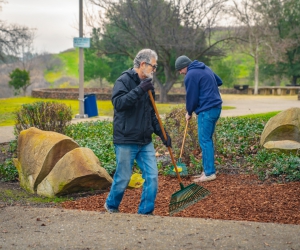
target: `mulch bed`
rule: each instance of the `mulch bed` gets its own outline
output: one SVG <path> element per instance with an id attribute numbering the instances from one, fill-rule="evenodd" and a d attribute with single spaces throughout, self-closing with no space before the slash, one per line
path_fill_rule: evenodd
<path id="1" fill-rule="evenodd" d="M 281 184 L 279 183 L 263 183 L 254 175 L 240 175 L 219 174 L 215 181 L 198 184 L 209 190 L 211 194 L 202 200 L 180 212 L 172 215 L 178 217 L 185 217 L 206 218 L 228 220 L 268 222 L 290 224 L 296 224 L 300 225 L 300 182 L 293 182 Z M 161 216 L 169 216 L 169 204 L 172 194 L 181 189 L 177 178 L 166 176 L 159 176 L 159 187 L 154 214 Z M 78 199 L 79 200 L 63 202 L 62 206 L 67 209 L 76 209 L 94 211 L 105 211 L 103 207 L 108 192 L 103 193 Z M 121 204 L 119 208 L 122 213 L 127 213 L 136 214 L 140 200 L 142 188 L 137 189 L 127 189 Z M 192 178 L 188 177 L 182 179 L 184 185 L 186 186 L 192 182 Z"/>

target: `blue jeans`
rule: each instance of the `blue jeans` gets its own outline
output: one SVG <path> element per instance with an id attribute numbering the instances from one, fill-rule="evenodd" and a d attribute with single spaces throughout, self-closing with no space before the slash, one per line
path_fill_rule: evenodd
<path id="1" fill-rule="evenodd" d="M 141 200 L 139 205 L 138 214 L 148 214 L 153 212 L 157 193 L 158 185 L 158 172 L 154 146 L 152 142 L 146 145 L 126 144 L 115 144 L 116 161 L 117 165 L 112 184 L 111 189 L 106 201 L 108 208 L 118 209 L 123 197 L 125 191 L 127 187 L 131 177 L 132 173 L 132 168 L 135 159 L 142 172 L 142 176 L 145 181 L 143 185 Z"/>
<path id="2" fill-rule="evenodd" d="M 214 157 L 214 146 L 212 137 L 215 130 L 215 126 L 220 116 L 221 110 L 221 108 L 213 108 L 199 113 L 198 116 L 198 138 L 202 152 L 202 160 L 204 172 L 206 176 L 211 176 L 209 175 L 215 174 Z"/>

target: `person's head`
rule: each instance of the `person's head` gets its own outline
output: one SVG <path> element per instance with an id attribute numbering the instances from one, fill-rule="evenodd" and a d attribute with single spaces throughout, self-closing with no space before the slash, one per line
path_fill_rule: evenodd
<path id="1" fill-rule="evenodd" d="M 175 64 L 175 68 L 180 74 L 184 74 L 184 76 L 187 72 L 187 68 L 192 62 L 187 56 L 183 55 L 181 56 L 180 56 L 176 59 Z"/>
<path id="2" fill-rule="evenodd" d="M 133 62 L 134 64 L 134 68 L 138 74 L 141 80 L 142 79 L 149 78 L 153 78 L 153 74 L 156 70 L 157 66 L 157 61 L 158 57 L 156 52 L 154 50 L 148 49 L 142 49 L 142 50 L 138 52 Z"/>

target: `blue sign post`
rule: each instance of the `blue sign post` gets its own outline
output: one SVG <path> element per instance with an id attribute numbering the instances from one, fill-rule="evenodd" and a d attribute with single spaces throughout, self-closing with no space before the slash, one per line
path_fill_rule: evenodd
<path id="1" fill-rule="evenodd" d="M 89 48 L 90 46 L 90 38 L 76 37 L 77 38 L 73 38 L 73 45 L 76 49 L 76 47 L 81 48 Z"/>

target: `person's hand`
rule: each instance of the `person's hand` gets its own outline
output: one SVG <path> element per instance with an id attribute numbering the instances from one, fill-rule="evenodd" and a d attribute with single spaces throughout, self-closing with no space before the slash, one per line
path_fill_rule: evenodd
<path id="1" fill-rule="evenodd" d="M 141 89 L 145 92 L 147 92 L 149 90 L 153 90 L 154 88 L 152 83 L 152 79 L 150 78 L 145 78 L 147 79 L 143 79 L 140 84 L 141 85 L 139 85 Z"/>
<path id="2" fill-rule="evenodd" d="M 161 139 L 163 143 L 166 147 L 172 147 L 172 141 L 170 136 L 169 136 L 167 132 L 166 133 L 167 139 L 166 141 L 164 137 L 162 134 Z"/>
<path id="3" fill-rule="evenodd" d="M 186 116 L 186 121 L 190 120 L 192 117 L 193 116 L 190 116 L 187 112 L 186 114 L 185 118 Z"/>

